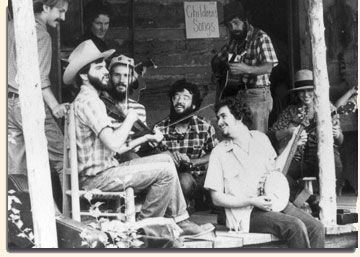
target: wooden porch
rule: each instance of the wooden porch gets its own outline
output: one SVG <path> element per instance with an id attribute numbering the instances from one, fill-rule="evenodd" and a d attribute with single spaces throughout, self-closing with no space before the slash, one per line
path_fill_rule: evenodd
<path id="1" fill-rule="evenodd" d="M 214 234 L 205 236 L 194 240 L 189 240 L 185 242 L 184 248 L 287 248 L 286 243 L 283 241 L 270 234 L 251 233 L 237 234 L 233 232 L 229 232 L 225 226 L 217 224 L 217 215 L 208 210 L 208 211 L 195 212 L 195 213 L 191 215 L 190 219 L 198 224 L 211 223 L 215 225 L 216 231 Z M 356 224 L 348 224 L 339 226 L 326 228 L 326 235 L 325 248 L 331 248 L 354 249 L 358 247 L 358 233 L 354 225 Z M 357 196 L 353 193 L 346 193 L 343 195 L 337 197 L 337 209 L 349 210 L 352 213 L 356 213 L 356 208 Z"/>

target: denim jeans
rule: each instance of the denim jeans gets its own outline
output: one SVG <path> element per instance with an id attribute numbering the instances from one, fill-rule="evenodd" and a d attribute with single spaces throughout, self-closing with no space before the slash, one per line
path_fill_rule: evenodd
<path id="1" fill-rule="evenodd" d="M 158 154 L 150 156 L 136 159 L 121 163 L 118 166 L 110 168 L 101 172 L 95 176 L 84 176 L 80 177 L 81 187 L 87 190 L 95 189 L 96 188 L 105 191 L 121 191 L 128 187 L 133 187 L 136 193 L 143 191 L 147 192 L 145 200 L 138 218 L 139 220 L 151 217 L 170 217 L 174 218 L 175 222 L 179 222 L 188 218 L 189 216 L 186 210 L 186 203 L 182 192 L 177 173 L 176 168 L 170 156 L 163 154 Z"/>
<path id="2" fill-rule="evenodd" d="M 253 121 L 253 125 L 249 128 L 252 130 L 258 130 L 264 133 L 266 133 L 268 129 L 268 121 L 270 113 L 273 107 L 273 100 L 271 95 L 270 86 L 265 88 L 253 88 L 245 90 L 239 90 L 236 97 L 239 100 L 243 103 L 246 103 L 252 111 Z"/>
<path id="3" fill-rule="evenodd" d="M 250 221 L 250 232 L 265 233 L 270 233 L 281 239 L 286 240 L 289 248 L 325 248 L 325 229 L 322 223 L 307 213 L 296 207 L 290 202 L 283 212 L 280 213 L 263 211 L 257 208 L 254 208 L 251 214 Z"/>
<path id="4" fill-rule="evenodd" d="M 21 110 L 19 98 L 12 99 L 8 98 L 8 132 L 7 130 L 8 137 L 8 174 L 27 174 L 27 170 L 25 149 L 25 145 L 21 114 Z M 48 106 L 44 102 L 45 108 L 45 133 L 48 143 L 48 151 L 51 171 L 55 172 L 59 175 L 60 181 L 62 181 L 63 157 L 64 137 Z"/>

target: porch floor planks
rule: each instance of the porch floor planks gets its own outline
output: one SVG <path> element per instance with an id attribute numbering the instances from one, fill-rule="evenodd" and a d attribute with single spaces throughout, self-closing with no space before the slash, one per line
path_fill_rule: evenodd
<path id="1" fill-rule="evenodd" d="M 216 229 L 216 233 L 205 240 L 198 239 L 200 240 L 186 241 L 184 247 L 187 248 L 286 248 L 286 244 L 281 240 L 270 234 L 253 233 L 249 234 L 239 234 L 235 235 L 232 233 L 228 233 L 228 230 L 225 226 L 217 224 L 217 214 L 214 214 L 209 211 L 204 211 L 200 212 L 197 212 L 191 215 L 190 220 L 198 224 L 211 223 L 215 225 Z M 325 248 L 358 248 L 358 234 L 355 227 L 351 224 L 347 225 L 339 225 L 326 228 L 326 237 Z M 356 208 L 357 196 L 352 195 L 337 196 L 337 209 L 346 209 L 356 213 Z"/>

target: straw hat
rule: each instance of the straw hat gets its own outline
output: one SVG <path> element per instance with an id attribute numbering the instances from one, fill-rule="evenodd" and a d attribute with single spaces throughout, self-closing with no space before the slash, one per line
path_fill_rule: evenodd
<path id="1" fill-rule="evenodd" d="M 115 52 L 115 49 L 108 50 L 104 52 L 100 52 L 93 42 L 92 40 L 86 40 L 78 45 L 73 51 L 70 55 L 67 61 L 70 62 L 66 68 L 63 76 L 63 80 L 65 84 L 69 85 L 73 83 L 75 79 L 77 73 L 84 67 L 88 64 L 96 60 L 101 58 L 105 59 Z"/>
<path id="2" fill-rule="evenodd" d="M 303 69 L 304 70 L 300 70 L 295 73 L 294 84 L 294 88 L 290 90 L 293 91 L 308 89 L 314 89 L 314 86 L 313 73 L 311 70 Z"/>

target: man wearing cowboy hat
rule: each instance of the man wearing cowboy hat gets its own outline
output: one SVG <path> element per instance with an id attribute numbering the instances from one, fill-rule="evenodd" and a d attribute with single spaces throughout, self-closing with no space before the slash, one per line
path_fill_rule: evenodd
<path id="1" fill-rule="evenodd" d="M 175 166 L 172 160 L 169 156 L 161 154 L 133 160 L 119 164 L 114 157 L 115 153 L 123 153 L 132 149 L 145 142 L 151 142 L 158 143 L 162 138 L 161 133 L 157 132 L 153 135 L 148 134 L 126 143 L 130 131 L 138 117 L 134 110 L 129 110 L 125 119 L 120 125 L 107 115 L 106 108 L 99 96 L 102 90 L 109 90 L 109 74 L 104 60 L 116 50 L 109 50 L 101 53 L 90 39 L 76 47 L 69 57 L 69 64 L 66 69 L 63 77 L 64 83 L 69 85 L 73 83 L 75 79 L 82 84 L 79 94 L 74 101 L 76 138 L 78 158 L 79 180 L 81 188 L 88 190 L 96 188 L 105 191 L 119 191 L 127 187 L 132 187 L 137 191 L 147 191 L 146 199 L 138 217 L 139 220 L 151 217 L 172 217 L 183 230 L 182 235 L 198 235 L 213 230 L 213 226 L 209 224 L 199 226 L 189 221 L 185 201 L 183 197 Z"/>
<path id="2" fill-rule="evenodd" d="M 318 162 L 317 151 L 316 116 L 313 74 L 311 70 L 304 69 L 296 72 L 295 77 L 295 84 L 291 92 L 295 93 L 297 97 L 297 103 L 289 106 L 281 113 L 276 121 L 269 130 L 268 135 L 278 146 L 278 150 L 281 151 L 282 145 L 286 144 L 296 128 L 301 123 L 304 127 L 303 134 L 307 139 L 307 143 L 303 146 L 298 148 L 289 168 L 287 176 L 291 190 L 290 201 L 294 201 L 301 190 L 305 194 L 305 190 L 297 181 L 303 177 L 314 176 L 318 176 Z M 342 171 L 342 164 L 340 159 L 340 155 L 338 147 L 342 144 L 344 137 L 340 127 L 339 115 L 332 115 L 332 129 L 334 140 L 334 149 L 337 184 L 339 190 L 342 183 L 341 175 Z M 308 194 L 309 197 L 307 201 L 312 209 L 314 217 L 319 213 L 318 202 L 316 196 Z M 331 112 L 337 109 L 331 105 Z"/>
<path id="3" fill-rule="evenodd" d="M 220 50 L 213 58 L 211 62 L 215 80 L 218 85 L 217 94 L 217 98 L 223 98 L 229 96 L 235 96 L 242 102 L 247 104 L 253 112 L 253 124 L 251 129 L 259 130 L 265 133 L 268 128 L 268 118 L 273 106 L 273 102 L 270 90 L 270 82 L 269 78 L 272 70 L 277 64 L 278 60 L 270 38 L 265 32 L 252 26 L 247 20 L 247 16 L 243 7 L 239 1 L 234 1 L 224 6 L 224 19 L 222 23 L 226 25 L 230 33 L 230 41 L 220 49 Z M 234 86 L 232 90 L 228 91 L 229 86 L 222 89 L 226 77 L 229 84 L 230 80 L 231 75 Z"/>
<path id="4" fill-rule="evenodd" d="M 53 94 L 49 77 L 51 67 L 52 53 L 51 38 L 46 26 L 55 28 L 60 22 L 64 21 L 70 0 L 34 0 L 33 5 L 36 27 L 36 32 L 38 49 L 38 61 L 39 65 L 40 79 L 45 110 L 45 133 L 48 143 L 48 150 L 51 170 L 58 173 L 60 181 L 62 181 L 63 159 L 63 135 L 57 123 L 54 118 L 60 118 L 64 116 L 67 110 L 66 107 L 69 103 L 59 103 Z M 18 91 L 19 85 L 17 80 L 16 45 L 15 39 L 14 22 L 10 21 L 8 25 L 8 108 L 8 136 L 9 140 L 8 147 L 8 174 L 27 174 L 26 157 L 21 112 L 19 101 L 19 95 Z"/>

